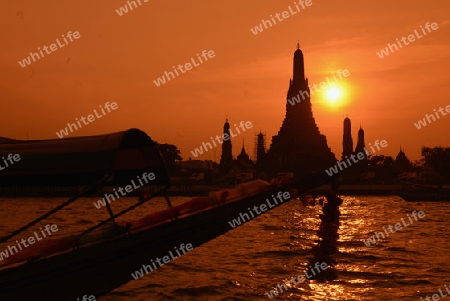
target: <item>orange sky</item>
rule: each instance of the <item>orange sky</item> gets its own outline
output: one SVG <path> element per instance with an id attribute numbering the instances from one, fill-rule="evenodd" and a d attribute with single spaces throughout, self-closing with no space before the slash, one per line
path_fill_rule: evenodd
<path id="1" fill-rule="evenodd" d="M 158 142 L 175 144 L 180 148 L 184 159 L 191 157 L 190 151 L 222 132 L 225 116 L 233 123 L 252 121 L 254 128 L 232 139 L 234 155 L 238 155 L 244 137 L 248 152 L 252 157 L 254 134 L 260 129 L 267 134 L 268 147 L 284 118 L 287 89 L 292 72 L 293 53 L 298 38 L 305 56 L 306 74 L 311 84 L 319 83 L 339 69 L 348 69 L 351 75 L 340 83 L 346 86 L 345 102 L 338 108 L 329 108 L 320 94 L 312 97 L 313 112 L 320 131 L 327 136 L 328 144 L 339 159 L 342 151 L 342 134 L 343 118 L 348 114 L 352 121 L 354 145 L 360 122 L 366 132 L 366 145 L 377 140 L 387 140 L 388 146 L 382 153 L 395 156 L 401 144 L 411 159 L 419 159 L 421 146 L 449 145 L 450 116 L 444 117 L 419 130 L 412 124 L 440 107 L 450 105 L 449 89 L 450 51 L 450 2 L 443 0 L 429 1 L 323 1 L 313 0 L 313 5 L 254 36 L 249 29 L 260 24 L 261 20 L 294 6 L 294 1 L 245 0 L 177 2 L 152 0 L 120 17 L 115 10 L 127 3 L 123 0 L 97 1 L 60 1 L 2 0 L 0 14 L 2 46 L 0 50 L 1 136 L 26 139 L 47 139 L 57 138 L 56 133 L 77 118 L 91 114 L 98 106 L 113 101 L 118 104 L 118 109 L 74 132 L 71 136 L 100 134 L 118 131 L 133 127 L 141 129 Z M 171 70 L 173 65 L 184 64 L 203 50 L 214 50 L 215 57 L 159 87 L 152 81 Z M 375 54 L 397 39 L 411 34 L 427 22 L 437 22 L 440 28 L 382 59 Z M 39 47 L 48 46 L 69 31 L 79 31 L 81 38 L 23 68 L 18 63 Z M 221 149 L 204 153 L 196 159 L 220 159 Z"/>

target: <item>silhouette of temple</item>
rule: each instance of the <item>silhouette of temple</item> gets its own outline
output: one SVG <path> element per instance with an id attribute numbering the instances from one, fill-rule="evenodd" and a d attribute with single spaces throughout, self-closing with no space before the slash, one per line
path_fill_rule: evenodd
<path id="1" fill-rule="evenodd" d="M 398 172 L 408 172 L 414 170 L 414 167 L 410 160 L 407 157 L 403 149 L 400 146 L 400 150 L 396 157 L 394 162 L 395 164 L 395 166 Z"/>
<path id="2" fill-rule="evenodd" d="M 313 116 L 311 105 L 310 92 L 308 84 L 308 80 L 305 76 L 304 63 L 304 57 L 299 45 L 297 43 L 297 49 L 294 53 L 293 66 L 293 77 L 289 82 L 289 88 L 287 93 L 286 110 L 286 114 L 278 134 L 272 137 L 272 143 L 267 155 L 267 162 L 271 173 L 284 172 L 294 172 L 295 177 L 308 175 L 313 172 L 321 172 L 337 163 L 334 155 L 331 151 L 327 144 L 326 137 L 320 133 Z M 288 100 L 300 95 L 302 100 L 298 103 L 291 105 Z"/>
<path id="3" fill-rule="evenodd" d="M 365 153 L 364 149 L 365 147 L 365 142 L 364 131 L 361 126 L 359 130 L 358 131 L 358 135 L 357 144 L 354 151 L 353 150 L 353 141 L 351 131 L 351 121 L 347 116 L 344 120 L 343 135 L 343 148 L 342 157 L 344 160 L 345 156 L 349 157 L 352 153 L 357 153 L 361 152 Z"/>
<path id="4" fill-rule="evenodd" d="M 239 155 L 234 159 L 233 159 L 230 128 L 230 124 L 228 122 L 228 118 L 224 124 L 224 135 L 230 139 L 224 140 L 222 146 L 222 152 L 219 167 L 219 175 L 224 176 L 233 175 L 238 176 L 243 173 L 249 173 L 253 175 L 255 171 L 255 164 L 254 164 L 245 150 L 244 141 L 243 142 L 241 151 Z M 252 176 L 248 178 L 252 178 Z"/>
<path id="5" fill-rule="evenodd" d="M 255 136 L 255 150 L 256 164 L 257 168 L 262 169 L 266 169 L 266 135 L 261 132 Z"/>
<path id="6" fill-rule="evenodd" d="M 244 144 L 244 140 L 243 143 L 241 151 L 234 162 L 232 172 L 236 174 L 245 173 L 250 173 L 252 174 L 251 178 L 253 178 L 253 175 L 255 171 L 255 166 L 254 162 L 250 159 L 250 156 L 246 153 Z"/>
<path id="7" fill-rule="evenodd" d="M 241 152 L 237 157 L 237 161 L 242 162 L 246 162 L 251 161 L 249 156 L 246 152 L 245 149 L 244 140 L 243 142 Z"/>
<path id="8" fill-rule="evenodd" d="M 365 144 L 364 131 L 360 125 L 360 129 L 358 131 L 358 137 L 357 144 L 355 149 L 355 153 L 364 152 Z"/>
<path id="9" fill-rule="evenodd" d="M 357 144 L 355 149 L 355 153 L 357 154 L 361 152 L 365 154 L 365 145 L 364 130 L 363 130 L 360 125 L 360 129 L 358 131 L 358 137 Z M 369 160 L 365 159 L 360 161 L 356 169 L 357 171 L 361 172 L 365 171 L 368 165 L 368 161 Z"/>
<path id="10" fill-rule="evenodd" d="M 231 140 L 230 130 L 230 126 L 227 118 L 224 124 L 224 133 L 225 137 L 228 137 L 228 140 L 224 140 L 222 146 L 222 152 L 219 167 L 219 174 L 224 175 L 228 173 L 232 169 L 233 165 L 232 147 Z"/>
<path id="11" fill-rule="evenodd" d="M 343 135 L 342 145 L 343 145 L 342 157 L 342 161 L 345 161 L 349 162 L 352 154 L 356 157 L 359 152 L 365 153 L 365 143 L 364 130 L 360 127 L 358 131 L 358 135 L 357 142 L 355 149 L 353 151 L 353 141 L 351 131 L 351 121 L 347 116 L 344 120 Z M 344 183 L 351 184 L 361 184 L 363 181 L 362 175 L 367 171 L 368 161 L 365 156 L 363 160 L 358 160 L 358 164 L 353 164 L 344 170 L 342 175 Z"/>
<path id="12" fill-rule="evenodd" d="M 345 157 L 345 156 L 349 157 L 353 152 L 353 141 L 351 131 L 351 121 L 347 116 L 344 120 L 344 125 L 343 142 L 343 146 L 342 159 L 346 158 Z"/>

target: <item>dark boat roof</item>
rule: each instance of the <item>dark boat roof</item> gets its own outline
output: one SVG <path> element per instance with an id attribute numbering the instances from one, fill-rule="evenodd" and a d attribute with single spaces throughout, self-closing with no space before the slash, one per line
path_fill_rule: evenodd
<path id="1" fill-rule="evenodd" d="M 137 129 L 130 129 L 125 131 L 103 135 L 44 140 L 15 140 L 6 138 L 0 139 L 0 156 L 5 157 L 0 160 L 0 166 L 5 169 L 0 170 L 0 186 L 71 186 L 91 184 L 103 178 L 106 172 L 114 173 L 114 180 L 109 184 L 114 185 L 130 184 L 131 179 L 137 180 L 137 176 L 141 176 L 146 172 L 153 172 L 155 176 L 154 184 L 169 184 L 169 178 L 165 166 L 156 144 L 145 132 Z M 11 164 L 7 161 L 9 166 L 5 166 L 4 160 L 10 154 L 20 154 L 20 161 Z"/>
<path id="2" fill-rule="evenodd" d="M 0 137 L 0 143 L 9 143 L 13 142 L 20 141 L 20 140 L 13 139 L 4 137 Z"/>

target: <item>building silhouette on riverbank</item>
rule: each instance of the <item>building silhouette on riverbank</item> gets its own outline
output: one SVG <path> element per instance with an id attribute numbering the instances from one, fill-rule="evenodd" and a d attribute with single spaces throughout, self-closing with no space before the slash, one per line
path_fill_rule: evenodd
<path id="1" fill-rule="evenodd" d="M 271 146 L 265 158 L 267 167 L 271 174 L 282 172 L 294 172 L 295 177 L 299 177 L 308 175 L 312 173 L 319 173 L 323 171 L 336 163 L 336 159 L 330 148 L 328 147 L 326 137 L 321 134 L 313 116 L 308 78 L 305 78 L 304 57 L 298 43 L 297 48 L 294 53 L 293 66 L 293 76 L 289 82 L 289 88 L 287 92 L 286 109 L 285 117 L 277 135 L 273 136 Z M 301 101 L 292 105 L 289 101 L 295 97 L 300 97 Z"/>

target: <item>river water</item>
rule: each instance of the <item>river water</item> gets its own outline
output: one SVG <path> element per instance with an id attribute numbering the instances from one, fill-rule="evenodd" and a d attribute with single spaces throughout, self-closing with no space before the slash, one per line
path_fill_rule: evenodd
<path id="1" fill-rule="evenodd" d="M 314 280 L 301 283 L 279 294 L 276 300 L 416 300 L 439 293 L 439 288 L 445 294 L 445 285 L 450 283 L 449 235 L 450 226 L 447 220 L 450 207 L 449 203 L 408 203 L 396 196 L 342 196 L 338 249 L 336 256 L 338 279 L 327 283 L 319 283 Z M 193 250 L 137 280 L 133 280 L 97 300 L 107 301 L 188 300 L 271 300 L 264 294 L 274 288 L 285 279 L 303 274 L 312 255 L 312 247 L 318 243 L 317 231 L 320 225 L 321 206 L 303 206 L 299 200 L 292 200 Z M 96 209 L 92 203 L 97 199 L 82 199 L 35 226 L 27 232 L 20 234 L 18 238 L 31 236 L 33 231 L 47 224 L 57 223 L 59 231 L 51 235 L 55 237 L 66 236 L 80 231 L 107 217 L 106 209 Z M 0 199 L 0 237 L 7 234 L 61 203 L 65 199 Z M 400 222 L 402 218 L 409 225 L 369 246 L 362 241 Z M 157 199 L 128 215 L 122 220 L 139 218 L 150 211 L 165 209 L 165 200 Z M 134 198 L 121 198 L 112 204 L 115 211 L 135 202 Z M 414 210 L 423 211 L 426 216 L 411 223 L 407 218 Z M 176 205 L 184 202 L 190 198 L 176 197 L 172 201 Z M 4 251 L 8 243 L 0 244 L 0 251 Z"/>

